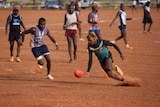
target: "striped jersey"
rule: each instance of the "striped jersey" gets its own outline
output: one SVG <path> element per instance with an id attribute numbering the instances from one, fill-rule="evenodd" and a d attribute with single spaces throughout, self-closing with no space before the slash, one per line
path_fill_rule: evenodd
<path id="1" fill-rule="evenodd" d="M 35 28 L 35 33 L 33 34 L 31 34 L 31 38 L 30 45 L 32 48 L 37 47 L 39 47 L 45 44 L 44 39 L 45 36 L 48 32 L 48 28 L 46 27 L 42 30 L 39 29 L 38 25 L 33 27 Z"/>

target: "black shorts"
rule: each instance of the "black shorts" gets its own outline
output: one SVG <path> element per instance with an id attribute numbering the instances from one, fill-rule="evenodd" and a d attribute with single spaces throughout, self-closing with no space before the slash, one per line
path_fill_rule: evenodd
<path id="1" fill-rule="evenodd" d="M 160 8 L 160 4 L 157 4 L 156 7 L 159 8 Z"/>
<path id="2" fill-rule="evenodd" d="M 136 8 L 136 5 L 132 5 L 132 8 Z"/>
<path id="3" fill-rule="evenodd" d="M 15 41 L 16 40 L 17 41 L 22 38 L 22 35 L 18 34 L 11 34 L 10 32 L 9 36 L 8 41 Z"/>
<path id="4" fill-rule="evenodd" d="M 144 18 L 143 21 L 144 24 L 149 23 L 153 23 L 152 18 L 150 17 L 146 18 Z"/>

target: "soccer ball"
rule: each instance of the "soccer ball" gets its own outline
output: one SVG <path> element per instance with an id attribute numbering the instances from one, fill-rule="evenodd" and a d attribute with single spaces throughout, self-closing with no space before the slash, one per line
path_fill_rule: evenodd
<path id="1" fill-rule="evenodd" d="M 81 70 L 76 70 L 75 69 L 74 74 L 77 78 L 81 78 L 84 74 L 85 73 Z"/>

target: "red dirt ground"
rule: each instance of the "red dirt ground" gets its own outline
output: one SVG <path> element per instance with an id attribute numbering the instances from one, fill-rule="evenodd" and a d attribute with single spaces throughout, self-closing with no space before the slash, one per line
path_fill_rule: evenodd
<path id="1" fill-rule="evenodd" d="M 4 27 L 7 16 L 12 12 L 9 10 L 0 10 L 1 14 L 0 23 L 0 82 L 0 107 L 159 107 L 160 101 L 160 71 L 159 73 L 160 65 L 159 63 L 160 59 L 160 13 L 154 8 L 151 9 L 151 14 L 154 22 L 151 31 L 153 33 L 143 34 L 143 24 L 142 26 L 143 11 L 140 7 L 136 13 L 132 13 L 130 9 L 126 9 L 127 16 L 135 18 L 135 20 L 127 22 L 127 35 L 129 44 L 134 47 L 134 50 L 125 49 L 124 41 L 122 40 L 118 41 L 117 44 L 123 52 L 125 57 L 124 61 L 121 60 L 119 54 L 111 47 L 111 52 L 113 53 L 114 63 L 118 65 L 123 71 L 126 76 L 139 78 L 144 82 L 142 87 L 115 86 L 120 83 L 120 82 L 107 77 L 103 70 L 102 70 L 96 57 L 93 58 L 93 64 L 89 78 L 84 77 L 79 79 L 75 77 L 73 73 L 76 69 L 80 69 L 84 71 L 87 69 L 88 55 L 86 51 L 87 44 L 86 37 L 88 31 L 87 16 L 91 9 L 81 11 L 80 19 L 82 20 L 83 36 L 85 42 L 78 41 L 78 59 L 70 64 L 68 63 L 69 59 L 67 48 L 67 42 L 62 27 L 64 19 L 65 10 L 21 10 L 20 13 L 22 16 L 25 24 L 27 28 L 35 25 L 40 17 L 45 17 L 47 20 L 47 25 L 53 35 L 59 44 L 59 50 L 57 51 L 54 44 L 46 37 L 46 41 L 50 50 L 52 65 L 51 75 L 52 74 L 56 80 L 52 81 L 46 79 L 46 68 L 44 68 L 42 74 L 36 74 L 34 70 L 36 65 L 36 60 L 32 55 L 29 43 L 30 36 L 26 35 L 25 43 L 22 47 L 20 56 L 23 62 L 9 62 L 9 48 L 8 35 L 5 36 Z M 100 19 L 105 21 L 101 23 L 102 38 L 112 40 L 120 34 L 116 21 L 110 29 L 109 25 L 118 10 L 107 9 L 105 10 L 99 10 Z M 16 45 L 15 43 L 14 54 L 16 56 Z"/>

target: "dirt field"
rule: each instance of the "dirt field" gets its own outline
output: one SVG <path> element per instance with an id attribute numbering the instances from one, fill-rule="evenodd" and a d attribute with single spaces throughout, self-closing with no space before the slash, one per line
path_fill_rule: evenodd
<path id="1" fill-rule="evenodd" d="M 1 14 L 0 19 L 0 80 L 0 107 L 159 107 L 160 101 L 160 71 L 159 73 L 160 65 L 159 63 L 160 59 L 160 13 L 154 8 L 151 9 L 151 14 L 154 22 L 151 31 L 153 33 L 143 34 L 143 28 L 142 23 L 143 11 L 140 7 L 136 13 L 132 13 L 130 9 L 126 9 L 127 16 L 135 18 L 135 21 L 127 21 L 127 35 L 129 44 L 134 47 L 134 50 L 130 50 L 126 49 L 123 40 L 118 41 L 117 44 L 122 51 L 125 57 L 124 61 L 121 60 L 119 55 L 112 47 L 111 50 L 115 63 L 122 69 L 125 75 L 132 77 L 140 78 L 143 82 L 143 87 L 138 87 L 116 86 L 120 82 L 107 77 L 103 70 L 102 70 L 96 57 L 93 58 L 93 63 L 89 79 L 85 77 L 79 79 L 74 76 L 73 73 L 76 69 L 80 69 L 86 72 L 88 60 L 88 54 L 86 51 L 87 44 L 86 37 L 88 31 L 87 16 L 91 9 L 86 10 L 82 10 L 80 18 L 82 22 L 83 33 L 82 37 L 86 40 L 84 42 L 78 41 L 78 59 L 70 64 L 68 63 L 69 59 L 67 48 L 67 42 L 62 27 L 64 19 L 65 10 L 21 10 L 20 13 L 22 16 L 25 24 L 27 28 L 37 24 L 39 18 L 44 16 L 47 20 L 47 25 L 53 35 L 59 44 L 59 50 L 57 51 L 54 44 L 47 38 L 46 39 L 50 52 L 52 63 L 52 67 L 51 74 L 55 77 L 54 81 L 46 80 L 46 68 L 44 68 L 42 74 L 36 74 L 34 70 L 36 65 L 36 60 L 33 56 L 30 49 L 29 44 L 30 35 L 26 35 L 25 43 L 22 47 L 20 56 L 23 62 L 9 62 L 10 53 L 9 52 L 9 48 L 8 35 L 5 35 L 4 27 L 7 16 L 10 14 L 11 10 L 0 10 Z M 120 33 L 117 24 L 117 20 L 110 29 L 109 25 L 118 10 L 108 10 L 99 10 L 100 19 L 105 21 L 101 23 L 102 38 L 112 40 L 116 38 Z M 15 43 L 14 56 L 16 55 L 16 45 Z"/>

